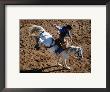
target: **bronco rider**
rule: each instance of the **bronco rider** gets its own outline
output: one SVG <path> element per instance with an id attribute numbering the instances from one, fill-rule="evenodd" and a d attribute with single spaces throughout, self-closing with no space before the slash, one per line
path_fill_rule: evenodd
<path id="1" fill-rule="evenodd" d="M 70 40 L 72 38 L 70 32 L 71 29 L 72 31 L 72 27 L 70 25 L 60 26 L 59 26 L 55 24 L 54 25 L 58 30 L 60 43 L 63 44 L 65 42 L 64 38 L 66 37 L 70 37 Z"/>

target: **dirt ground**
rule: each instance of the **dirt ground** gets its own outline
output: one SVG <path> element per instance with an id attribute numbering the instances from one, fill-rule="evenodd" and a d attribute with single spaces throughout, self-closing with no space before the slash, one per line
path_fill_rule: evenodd
<path id="1" fill-rule="evenodd" d="M 89 19 L 84 19 L 80 20 L 74 19 L 65 19 L 59 20 L 55 19 L 51 20 L 42 20 L 38 19 L 40 20 L 20 20 L 20 72 L 23 73 L 90 73 L 91 71 L 91 20 Z M 71 44 L 75 46 L 81 46 L 83 49 L 83 58 L 82 60 L 78 60 L 75 56 L 74 54 L 70 55 L 70 56 L 67 62 L 68 66 L 70 66 L 71 69 L 70 70 L 58 65 L 57 66 L 58 59 L 56 59 L 55 55 L 52 55 L 48 50 L 43 47 L 42 47 L 38 50 L 34 49 L 34 47 L 36 43 L 35 39 L 29 37 L 29 33 L 28 32 L 29 28 L 28 28 L 31 24 L 35 24 L 41 26 L 48 32 L 56 39 L 58 38 L 58 35 L 57 30 L 54 26 L 53 28 L 53 24 L 57 24 L 62 26 L 66 24 L 70 24 L 71 25 L 73 29 L 72 30 L 72 42 Z"/>

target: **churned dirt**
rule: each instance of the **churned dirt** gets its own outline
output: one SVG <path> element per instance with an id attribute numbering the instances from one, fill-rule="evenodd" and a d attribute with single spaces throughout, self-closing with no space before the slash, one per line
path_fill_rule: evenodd
<path id="1" fill-rule="evenodd" d="M 79 19 L 81 20 L 73 19 L 66 19 L 56 20 L 58 19 L 48 20 L 40 19 L 38 20 L 20 20 L 20 40 L 20 72 L 23 73 L 43 73 L 41 72 L 50 73 L 90 73 L 91 71 L 91 20 L 89 19 Z M 28 27 L 33 24 L 35 24 L 41 26 L 48 32 L 56 39 L 58 38 L 58 35 L 57 30 L 53 25 L 53 24 L 57 24 L 62 26 L 66 24 L 70 24 L 71 25 L 73 29 L 72 30 L 72 43 L 70 44 L 77 46 L 81 46 L 83 49 L 83 58 L 82 60 L 78 60 L 73 53 L 72 53 L 67 61 L 68 67 L 69 65 L 71 69 L 69 70 L 64 67 L 57 65 L 58 60 L 56 56 L 49 52 L 47 48 L 42 47 L 38 50 L 34 49 L 35 43 L 36 45 L 36 40 L 31 37 L 29 37 L 29 33 L 28 32 L 29 28 Z"/>

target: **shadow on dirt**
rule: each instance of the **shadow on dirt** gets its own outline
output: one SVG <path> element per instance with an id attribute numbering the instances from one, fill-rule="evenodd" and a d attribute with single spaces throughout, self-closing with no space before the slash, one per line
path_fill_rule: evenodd
<path id="1" fill-rule="evenodd" d="M 46 72 L 45 70 L 48 69 L 55 67 L 58 68 L 58 66 L 56 64 L 55 66 L 51 66 L 39 69 L 26 70 L 20 70 L 20 73 L 47 73 L 60 71 L 65 70 L 69 70 L 63 67 L 61 68 L 63 69 L 57 69 Z"/>
<path id="2" fill-rule="evenodd" d="M 20 73 L 43 73 L 42 69 L 33 69 L 31 70 L 20 70 Z"/>

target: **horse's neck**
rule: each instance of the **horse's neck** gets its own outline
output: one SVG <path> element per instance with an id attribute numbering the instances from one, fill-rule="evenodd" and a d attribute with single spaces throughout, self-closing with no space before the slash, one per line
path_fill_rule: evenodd
<path id="1" fill-rule="evenodd" d="M 70 46 L 68 49 L 68 53 L 72 53 L 70 52 L 76 53 L 77 52 L 79 47 L 74 46 Z"/>

